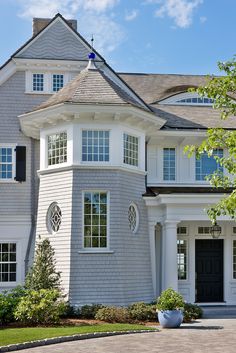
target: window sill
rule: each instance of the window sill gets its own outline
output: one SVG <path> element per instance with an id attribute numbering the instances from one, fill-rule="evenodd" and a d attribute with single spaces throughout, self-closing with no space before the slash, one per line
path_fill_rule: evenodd
<path id="1" fill-rule="evenodd" d="M 87 250 L 81 250 L 77 252 L 80 254 L 113 254 L 114 252 L 115 251 L 109 250 L 105 250 L 107 249 L 101 250 L 96 250 L 91 249 Z"/>

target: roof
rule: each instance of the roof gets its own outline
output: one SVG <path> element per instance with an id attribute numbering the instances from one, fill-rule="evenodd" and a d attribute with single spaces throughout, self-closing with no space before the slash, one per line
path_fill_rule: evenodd
<path id="1" fill-rule="evenodd" d="M 191 187 L 186 187 L 172 186 L 154 187 L 151 186 L 147 187 L 146 191 L 143 195 L 143 196 L 148 197 L 154 197 L 158 195 L 161 195 L 166 194 L 164 195 L 173 194 L 190 194 L 194 193 L 201 194 L 213 194 L 220 193 L 218 194 L 227 193 L 231 193 L 233 190 L 233 188 L 223 189 L 224 188 L 204 187 L 197 186 Z"/>
<path id="2" fill-rule="evenodd" d="M 119 76 L 129 84 L 141 97 L 145 101 L 149 104 L 156 115 L 166 120 L 167 122 L 163 128 L 188 129 L 204 129 L 218 127 L 230 129 L 236 129 L 236 122 L 235 117 L 229 117 L 225 120 L 220 119 L 220 112 L 209 106 L 179 105 L 169 104 L 162 104 L 162 100 L 173 95 L 187 91 L 191 87 L 197 87 L 206 84 L 208 76 L 202 75 L 190 75 L 168 74 L 119 73 Z"/>
<path id="3" fill-rule="evenodd" d="M 51 96 L 48 100 L 37 107 L 34 110 L 42 109 L 64 103 L 96 104 L 126 105 L 131 105 L 145 110 L 150 112 L 151 110 L 147 107 L 143 105 L 133 98 L 100 70 L 95 67 L 91 69 L 86 69 L 82 71 L 70 82 L 58 92 Z"/>

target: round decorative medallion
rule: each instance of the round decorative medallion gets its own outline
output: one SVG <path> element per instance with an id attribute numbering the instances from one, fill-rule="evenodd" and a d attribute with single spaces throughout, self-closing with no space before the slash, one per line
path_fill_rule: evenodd
<path id="1" fill-rule="evenodd" d="M 139 223 L 139 215 L 137 206 L 133 203 L 131 203 L 128 210 L 128 217 L 129 227 L 132 232 L 132 233 L 136 233 L 138 229 Z"/>
<path id="2" fill-rule="evenodd" d="M 50 233 L 54 233 L 58 232 L 59 229 L 61 224 L 62 217 L 62 213 L 60 208 L 56 202 L 54 202 L 49 206 L 47 214 L 47 222 L 48 230 Z"/>

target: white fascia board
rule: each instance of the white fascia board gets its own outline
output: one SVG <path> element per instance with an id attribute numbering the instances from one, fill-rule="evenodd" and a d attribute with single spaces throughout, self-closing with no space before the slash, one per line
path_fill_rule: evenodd
<path id="1" fill-rule="evenodd" d="M 19 52 L 18 51 L 17 56 L 21 55 L 26 50 L 39 38 L 57 22 L 61 22 L 77 39 L 77 40 L 85 46 L 89 51 L 91 50 L 87 43 L 82 40 L 82 38 L 76 34 L 72 28 L 68 25 L 59 17 L 58 17 L 52 22 L 37 35 Z M 98 55 L 97 55 L 102 62 L 104 60 Z"/>
<path id="2" fill-rule="evenodd" d="M 81 104 L 62 103 L 55 106 L 42 109 L 24 114 L 19 116 L 20 123 L 22 132 L 28 136 L 39 139 L 40 129 L 45 123 L 55 125 L 61 120 L 63 120 L 63 115 L 71 115 L 71 120 L 73 119 L 73 115 L 81 113 L 107 113 L 111 114 L 111 118 L 116 114 L 130 114 L 130 116 L 137 117 L 142 123 L 142 121 L 146 124 L 145 128 L 139 128 L 144 131 L 149 128 L 154 128 L 158 129 L 164 125 L 165 121 L 156 117 L 156 116 L 141 109 L 129 106 L 102 105 Z M 122 122 L 120 123 L 129 124 L 129 122 Z M 131 127 L 134 124 L 130 123 Z"/>
<path id="3" fill-rule="evenodd" d="M 16 65 L 12 60 L 0 70 L 0 86 L 6 81 L 16 72 L 17 68 L 16 69 Z"/>
<path id="4" fill-rule="evenodd" d="M 206 137 L 207 135 L 207 129 L 205 130 L 194 130 L 182 129 L 175 130 L 173 127 L 173 130 L 163 130 L 157 131 L 155 132 L 155 136 L 169 136 L 184 137 L 188 137 L 186 136 L 193 137 Z"/>
<path id="5" fill-rule="evenodd" d="M 186 194 L 181 193 L 179 194 L 163 195 L 161 194 L 154 197 L 143 197 L 147 206 L 171 205 L 190 205 L 194 206 L 197 204 L 204 204 L 202 205 L 214 204 L 220 201 L 225 194 L 224 193 L 220 194 L 198 194 L 196 189 L 196 193 Z"/>

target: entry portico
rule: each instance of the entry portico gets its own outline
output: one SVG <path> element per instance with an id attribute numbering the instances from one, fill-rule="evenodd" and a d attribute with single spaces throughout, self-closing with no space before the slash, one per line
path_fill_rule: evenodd
<path id="1" fill-rule="evenodd" d="M 144 198 L 148 211 L 149 233 L 151 257 L 153 286 L 155 295 L 158 295 L 161 290 L 171 287 L 181 292 L 187 302 L 234 304 L 236 300 L 236 278 L 234 269 L 236 257 L 233 256 L 236 243 L 236 238 L 235 223 L 224 217 L 219 218 L 218 223 L 221 228 L 221 234 L 219 239 L 213 239 L 210 233 L 210 228 L 211 224 L 207 215 L 206 209 L 217 202 L 224 194 L 200 193 L 183 194 L 179 193 L 168 194 L 145 195 Z"/>

